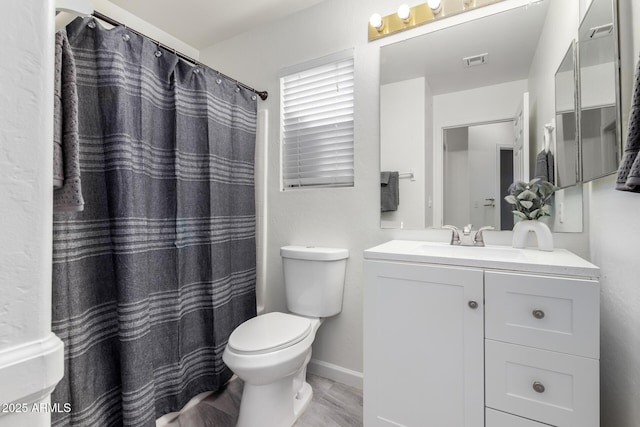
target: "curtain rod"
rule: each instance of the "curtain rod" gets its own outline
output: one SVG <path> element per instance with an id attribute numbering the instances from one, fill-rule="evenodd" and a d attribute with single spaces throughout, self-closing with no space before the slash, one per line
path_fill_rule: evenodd
<path id="1" fill-rule="evenodd" d="M 149 39 L 160 47 L 172 52 L 180 58 L 194 65 L 201 65 L 201 62 L 194 59 L 160 42 L 149 37 L 144 34 L 129 27 L 97 11 L 93 11 L 92 16 L 114 26 L 120 26 L 124 27 L 129 31 L 138 35 Z M 216 71 L 220 76 L 225 78 L 234 82 L 239 86 L 256 94 L 264 101 L 268 98 L 268 91 L 259 91 L 236 80 L 216 70 Z"/>

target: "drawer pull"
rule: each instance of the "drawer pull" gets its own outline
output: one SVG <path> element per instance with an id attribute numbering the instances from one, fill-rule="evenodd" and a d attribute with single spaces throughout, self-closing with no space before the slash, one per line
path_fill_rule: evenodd
<path id="1" fill-rule="evenodd" d="M 468 305 L 471 309 L 477 309 L 478 307 L 478 302 L 474 301 L 470 301 L 469 300 Z"/>
<path id="2" fill-rule="evenodd" d="M 544 311 L 537 309 L 535 311 L 534 309 L 532 313 L 534 317 L 534 318 L 538 319 L 542 319 L 546 316 L 545 315 Z"/>
<path id="3" fill-rule="evenodd" d="M 544 393 L 545 391 L 545 386 L 541 383 L 537 381 L 533 383 L 533 389 L 538 393 Z"/>

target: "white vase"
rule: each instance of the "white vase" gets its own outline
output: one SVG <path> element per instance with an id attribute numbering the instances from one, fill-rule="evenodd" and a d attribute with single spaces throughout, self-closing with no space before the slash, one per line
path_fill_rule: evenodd
<path id="1" fill-rule="evenodd" d="M 537 220 L 525 220 L 517 222 L 514 226 L 512 245 L 515 248 L 525 248 L 528 235 L 531 231 L 535 233 L 538 245 L 538 249 L 544 251 L 553 251 L 553 236 L 548 226 L 544 223 Z"/>

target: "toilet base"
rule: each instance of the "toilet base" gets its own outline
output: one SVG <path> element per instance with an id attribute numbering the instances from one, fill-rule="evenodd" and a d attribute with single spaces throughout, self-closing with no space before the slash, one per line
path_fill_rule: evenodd
<path id="1" fill-rule="evenodd" d="M 294 398 L 294 422 L 298 419 L 300 415 L 304 412 L 309 405 L 311 401 L 313 396 L 313 392 L 311 387 L 309 383 L 305 382 L 302 386 L 301 390 L 298 393 Z"/>
<path id="2" fill-rule="evenodd" d="M 297 393 L 292 393 L 294 376 L 290 376 L 274 383 L 263 385 L 258 385 L 245 383 L 240 407 L 240 411 L 236 427 L 291 427 L 308 406 L 312 399 L 313 393 L 311 386 L 305 381 Z M 287 395 L 290 398 L 282 398 Z"/>

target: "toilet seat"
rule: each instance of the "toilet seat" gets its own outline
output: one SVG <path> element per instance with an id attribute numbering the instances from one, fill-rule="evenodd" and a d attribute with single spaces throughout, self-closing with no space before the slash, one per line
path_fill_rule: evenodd
<path id="1" fill-rule="evenodd" d="M 229 338 L 228 345 L 230 349 L 239 354 L 261 354 L 273 352 L 292 346 L 305 338 L 311 333 L 312 327 L 311 320 L 300 316 L 277 312 L 272 312 L 250 319 L 239 326 L 235 329 Z"/>

